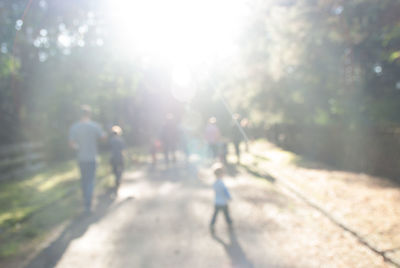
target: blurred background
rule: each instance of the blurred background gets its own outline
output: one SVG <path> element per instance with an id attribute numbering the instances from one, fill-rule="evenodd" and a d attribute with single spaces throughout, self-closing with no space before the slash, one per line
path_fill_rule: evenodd
<path id="1" fill-rule="evenodd" d="M 68 145 L 69 127 L 80 118 L 80 108 L 83 103 L 92 107 L 94 120 L 108 133 L 113 125 L 121 126 L 130 154 L 128 162 L 150 161 L 150 153 L 161 155 L 160 145 L 170 118 L 178 129 L 185 144 L 181 149 L 186 155 L 204 153 L 204 132 L 211 117 L 221 133 L 224 157 L 242 142 L 246 141 L 245 165 L 252 165 L 260 169 L 288 171 L 291 178 L 298 174 L 299 185 L 316 185 L 315 196 L 330 199 L 326 207 L 344 211 L 343 216 L 349 222 L 366 219 L 362 226 L 377 223 L 362 234 L 369 234 L 374 230 L 392 246 L 370 246 L 374 252 L 387 257 L 381 248 L 399 252 L 398 219 L 394 217 L 389 225 L 387 215 L 398 215 L 391 210 L 399 201 L 397 193 L 400 167 L 400 1 L 392 0 L 145 0 L 0 0 L 0 259 L 26 254 L 25 242 L 42 237 L 50 230 L 79 214 L 80 202 L 78 174 L 73 151 Z M 98 177 L 101 191 L 113 184 L 106 156 L 107 144 L 102 142 Z M 76 225 L 65 229 L 82 237 L 89 225 L 77 221 Z M 289 160 L 297 167 L 279 166 L 288 157 L 287 150 L 297 155 Z M 319 166 L 311 172 L 300 170 L 306 166 L 316 159 Z M 248 140 L 259 140 L 253 143 L 257 157 L 248 152 Z M 174 181 L 169 173 L 160 173 L 159 183 L 166 179 Z M 332 190 L 339 180 L 339 173 L 344 182 L 340 189 Z M 263 178 L 274 184 L 274 176 L 266 174 Z M 65 250 L 71 238 L 65 244 L 63 234 L 59 238 Z M 353 194 L 355 189 L 365 189 L 366 194 Z M 132 180 L 146 176 L 131 173 Z M 286 151 L 277 152 L 271 143 Z M 351 211 L 352 204 L 362 204 Z M 380 176 L 371 179 L 364 174 Z M 324 182 L 331 175 L 331 184 Z M 379 194 L 370 195 L 374 188 Z M 365 214 L 352 217 L 359 211 Z M 379 205 L 376 200 L 387 200 Z M 338 171 L 352 171 L 343 174 Z M 372 182 L 361 186 L 367 180 Z"/>
<path id="2" fill-rule="evenodd" d="M 221 131 L 228 131 L 231 116 L 221 102 L 225 99 L 231 110 L 249 118 L 252 126 L 252 136 L 265 138 L 297 152 L 326 161 L 337 166 L 397 177 L 399 173 L 398 167 L 400 104 L 400 27 L 399 23 L 400 3 L 394 0 L 377 1 L 367 0 L 347 1 L 335 0 L 217 1 L 144 1 L 104 0 L 38 1 L 2 0 L 0 4 L 1 37 L 0 70 L 1 99 L 0 106 L 0 144 L 5 145 L 27 142 L 42 144 L 47 160 L 62 160 L 72 157 L 67 142 L 68 127 L 78 118 L 80 104 L 90 104 L 93 108 L 96 119 L 106 128 L 119 123 L 125 130 L 127 142 L 131 145 L 143 144 L 150 133 L 155 133 L 167 113 L 172 113 L 183 121 L 191 123 L 190 129 L 201 129 L 210 116 L 217 116 Z"/>

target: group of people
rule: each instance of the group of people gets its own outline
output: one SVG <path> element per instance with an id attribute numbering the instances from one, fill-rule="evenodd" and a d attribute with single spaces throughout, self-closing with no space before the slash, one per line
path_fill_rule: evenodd
<path id="1" fill-rule="evenodd" d="M 234 145 L 237 162 L 239 165 L 240 161 L 240 157 L 241 153 L 240 145 L 244 140 L 247 148 L 247 137 L 245 132 L 248 125 L 248 120 L 245 118 L 240 118 L 240 114 L 234 114 L 232 117 L 231 129 L 230 130 L 229 137 L 223 137 L 217 125 L 217 121 L 215 117 L 211 117 L 208 121 L 208 123 L 205 129 L 205 139 L 208 145 L 208 149 L 213 159 L 217 159 L 226 164 L 228 159 L 226 159 L 228 152 L 228 143 L 231 141 Z"/>
<path id="2" fill-rule="evenodd" d="M 95 182 L 97 147 L 100 140 L 106 141 L 108 138 L 111 154 L 110 161 L 115 178 L 115 185 L 117 191 L 120 184 L 124 166 L 124 157 L 125 143 L 122 137 L 122 129 L 118 126 L 112 126 L 111 131 L 112 135 L 110 136 L 103 130 L 99 124 L 91 120 L 91 108 L 88 106 L 82 106 L 80 120 L 72 125 L 70 129 L 69 138 L 70 146 L 77 152 L 77 158 L 81 176 L 81 184 L 83 195 L 85 209 L 86 213 L 90 213 L 92 208 L 92 199 Z M 208 145 L 212 158 L 216 159 L 219 157 L 220 161 L 212 167 L 216 178 L 213 188 L 215 192 L 215 209 L 210 224 L 211 231 L 214 232 L 214 227 L 217 216 L 221 210 L 224 213 L 227 224 L 231 227 L 232 221 L 229 214 L 228 203 L 231 198 L 230 193 L 223 182 L 224 170 L 222 163 L 226 162 L 227 144 L 223 139 L 217 126 L 215 117 L 210 118 L 205 130 L 205 139 Z M 172 115 L 168 114 L 162 130 L 161 141 L 164 150 L 165 160 L 167 164 L 171 161 L 176 161 L 175 151 L 178 144 L 178 127 Z M 239 144 L 242 139 L 237 133 L 233 132 L 233 141 L 235 146 L 235 150 L 239 160 L 240 155 Z M 238 120 L 235 116 L 233 119 Z"/>
<path id="3" fill-rule="evenodd" d="M 85 210 L 87 213 L 91 213 L 93 191 L 94 189 L 96 169 L 97 164 L 96 160 L 98 143 L 101 140 L 106 141 L 108 137 L 107 133 L 103 130 L 99 124 L 91 120 L 91 107 L 84 105 L 81 109 L 81 116 L 80 120 L 72 125 L 69 134 L 69 140 L 70 146 L 77 152 L 77 158 L 81 176 L 81 184 L 83 195 Z M 116 190 L 118 189 L 122 175 L 124 165 L 123 156 L 125 147 L 125 143 L 121 136 L 123 130 L 118 126 L 114 126 L 110 129 L 112 134 L 109 138 L 109 143 L 111 154 L 110 162 L 115 176 Z"/>
<path id="4" fill-rule="evenodd" d="M 204 130 L 203 136 L 199 139 L 186 131 L 183 127 L 179 125 L 176 118 L 171 114 L 167 114 L 159 135 L 153 137 L 150 142 L 150 152 L 152 156 L 152 163 L 154 167 L 157 163 L 157 157 L 158 153 L 163 153 L 166 165 L 176 162 L 176 151 L 180 149 L 184 154 L 187 161 L 194 150 L 199 154 L 207 157 L 213 160 L 218 160 L 225 164 L 227 163 L 228 145 L 231 142 L 234 146 L 236 155 L 237 163 L 240 163 L 240 156 L 241 150 L 240 145 L 244 140 L 247 149 L 247 137 L 245 133 L 249 121 L 245 118 L 240 118 L 239 114 L 234 114 L 229 134 L 224 136 L 217 125 L 217 119 L 214 117 L 209 118 Z M 204 140 L 206 146 L 202 146 L 202 140 Z M 201 147 L 205 148 L 207 150 L 203 150 Z"/>

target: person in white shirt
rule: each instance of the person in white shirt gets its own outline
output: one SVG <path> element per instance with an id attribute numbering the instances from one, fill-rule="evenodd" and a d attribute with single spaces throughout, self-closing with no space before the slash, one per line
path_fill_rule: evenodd
<path id="1" fill-rule="evenodd" d="M 231 199 L 231 196 L 227 188 L 223 182 L 224 169 L 221 163 L 216 163 L 213 168 L 216 179 L 215 184 L 214 182 L 213 187 L 215 194 L 215 203 L 214 201 L 215 207 L 214 212 L 211 220 L 210 227 L 211 231 L 214 232 L 214 226 L 218 215 L 221 210 L 224 213 L 226 222 L 231 229 L 232 225 L 232 221 L 230 217 L 228 207 L 228 203 Z"/>

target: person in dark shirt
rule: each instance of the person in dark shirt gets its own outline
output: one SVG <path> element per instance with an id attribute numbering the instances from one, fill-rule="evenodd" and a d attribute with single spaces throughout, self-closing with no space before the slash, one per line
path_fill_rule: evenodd
<path id="1" fill-rule="evenodd" d="M 116 191 L 119 188 L 122 175 L 124 167 L 124 157 L 125 143 L 122 137 L 121 138 L 122 133 L 122 129 L 118 126 L 113 126 L 111 130 L 112 130 L 113 135 L 110 139 L 111 159 L 110 160 L 112 168 L 115 177 L 115 181 Z"/>
<path id="2" fill-rule="evenodd" d="M 240 162 L 240 153 L 241 155 L 240 148 L 240 144 L 242 141 L 242 134 L 239 128 L 239 124 L 240 116 L 239 114 L 234 114 L 232 119 L 231 130 L 231 138 L 234 145 L 238 165 Z"/>

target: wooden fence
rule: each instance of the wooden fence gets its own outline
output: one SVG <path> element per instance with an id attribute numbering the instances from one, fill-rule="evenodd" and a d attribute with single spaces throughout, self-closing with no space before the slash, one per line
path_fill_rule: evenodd
<path id="1" fill-rule="evenodd" d="M 23 175 L 28 173 L 37 171 L 45 166 L 43 147 L 43 144 L 38 142 L 25 142 L 16 144 L 0 146 L 0 181 L 19 177 Z"/>

